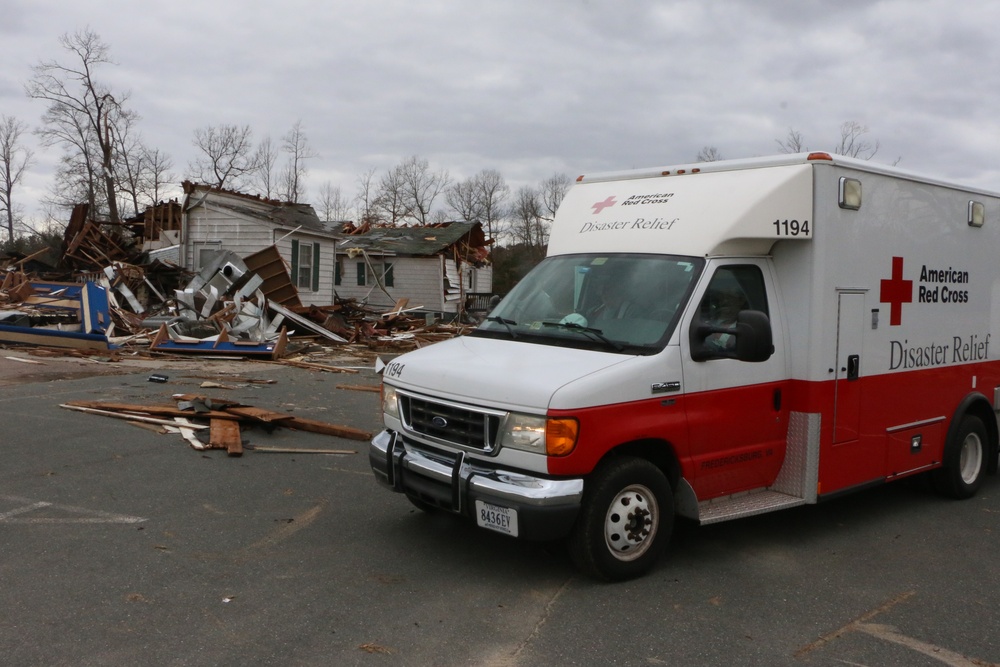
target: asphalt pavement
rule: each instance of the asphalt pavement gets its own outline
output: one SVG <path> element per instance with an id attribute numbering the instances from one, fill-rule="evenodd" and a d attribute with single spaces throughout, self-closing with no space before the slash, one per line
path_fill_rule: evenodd
<path id="1" fill-rule="evenodd" d="M 525 543 L 482 531 L 448 516 L 424 514 L 377 485 L 367 465 L 367 443 L 283 429 L 246 429 L 242 438 L 251 447 L 354 450 L 354 454 L 265 453 L 248 448 L 242 457 L 192 449 L 183 439 L 113 419 L 64 410 L 60 403 L 82 399 L 144 403 L 168 402 L 172 393 L 203 393 L 372 432 L 379 428 L 378 394 L 341 388 L 342 384 L 378 385 L 373 370 L 346 375 L 251 363 L 238 376 L 275 380 L 271 385 L 237 381 L 207 363 L 195 372 L 166 368 L 167 384 L 148 382 L 152 369 L 122 375 L 26 382 L 0 388 L 0 654 L 5 665 L 468 665 L 504 667 L 543 665 L 981 666 L 1000 663 L 1000 621 L 995 611 L 1000 595 L 1000 479 L 992 476 L 975 499 L 959 502 L 938 498 L 919 480 L 891 484 L 820 505 L 705 527 L 680 523 L 665 559 L 643 579 L 617 584 L 601 584 L 578 575 L 560 544 Z M 214 375 L 231 389 L 202 389 L 200 384 Z"/>

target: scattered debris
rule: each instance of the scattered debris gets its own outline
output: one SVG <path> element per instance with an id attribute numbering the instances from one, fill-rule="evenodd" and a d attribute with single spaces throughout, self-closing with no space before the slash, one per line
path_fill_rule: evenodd
<path id="1" fill-rule="evenodd" d="M 240 456 L 243 452 L 240 424 L 275 426 L 362 441 L 371 440 L 371 432 L 347 426 L 333 424 L 251 406 L 247 406 L 235 401 L 190 394 L 173 395 L 177 405 L 147 405 L 100 401 L 77 400 L 61 404 L 63 408 L 126 420 L 160 425 L 178 432 L 196 449 L 226 449 L 231 456 Z M 203 443 L 195 432 L 209 430 L 209 443 Z M 207 425 L 193 420 L 209 420 Z M 357 453 L 345 450 L 335 453 Z"/>

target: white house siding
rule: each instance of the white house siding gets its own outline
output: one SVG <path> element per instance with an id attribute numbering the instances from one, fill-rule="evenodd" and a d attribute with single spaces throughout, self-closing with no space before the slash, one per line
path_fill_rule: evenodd
<path id="1" fill-rule="evenodd" d="M 252 217 L 239 215 L 228 209 L 215 207 L 210 203 L 190 209 L 186 215 L 186 237 L 183 244 L 185 266 L 196 271 L 201 268 L 198 264 L 198 256 L 200 248 L 211 248 L 231 251 L 243 257 L 273 245 L 277 247 L 289 270 L 291 266 L 291 243 L 293 238 L 305 243 L 320 243 L 320 267 L 318 290 L 314 291 L 307 288 L 298 288 L 301 302 L 305 305 L 328 305 L 334 302 L 333 294 L 335 241 L 331 238 L 299 232 L 289 234 L 292 230 L 276 226 Z"/>
<path id="2" fill-rule="evenodd" d="M 185 243 L 185 266 L 194 270 L 200 269 L 198 258 L 199 249 L 213 246 L 217 249 L 229 250 L 242 257 L 257 251 L 272 244 L 272 226 L 262 222 L 247 218 L 236 219 L 231 212 L 213 210 L 211 207 L 199 207 L 188 212 Z"/>
<path id="3" fill-rule="evenodd" d="M 330 305 L 334 303 L 334 276 L 335 244 L 332 239 L 298 232 L 288 235 L 291 230 L 279 228 L 274 228 L 274 238 L 266 245 L 275 245 L 286 263 L 286 267 L 291 275 L 292 259 L 292 241 L 296 240 L 301 243 L 320 244 L 320 255 L 318 289 L 314 291 L 305 287 L 298 287 L 300 300 L 305 305 Z M 296 276 L 291 276 L 294 284 Z"/>
<path id="4" fill-rule="evenodd" d="M 393 286 L 387 288 L 389 297 L 376 285 L 357 285 L 357 264 L 365 261 L 361 256 L 352 258 L 341 255 L 339 259 L 342 271 L 341 283 L 336 289 L 338 295 L 343 298 L 355 299 L 377 309 L 389 309 L 401 298 L 408 298 L 407 308 L 420 308 L 429 312 L 455 312 L 454 307 L 450 310 L 444 310 L 442 290 L 442 277 L 441 260 L 440 256 L 426 257 L 382 257 L 371 254 L 371 261 L 375 263 L 382 262 L 391 263 L 393 267 Z"/>
<path id="5" fill-rule="evenodd" d="M 491 264 L 480 268 L 465 266 L 466 271 L 471 272 L 471 279 L 472 287 L 466 290 L 469 292 L 478 293 L 492 293 L 492 284 L 493 268 Z M 466 285 L 470 284 L 467 280 Z"/>

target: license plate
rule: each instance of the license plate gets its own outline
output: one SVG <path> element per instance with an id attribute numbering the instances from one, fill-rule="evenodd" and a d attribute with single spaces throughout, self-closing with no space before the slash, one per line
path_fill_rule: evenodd
<path id="1" fill-rule="evenodd" d="M 474 503 L 476 507 L 477 523 L 479 526 L 509 535 L 514 537 L 518 537 L 518 522 L 517 511 L 513 509 L 494 505 L 478 500 Z"/>

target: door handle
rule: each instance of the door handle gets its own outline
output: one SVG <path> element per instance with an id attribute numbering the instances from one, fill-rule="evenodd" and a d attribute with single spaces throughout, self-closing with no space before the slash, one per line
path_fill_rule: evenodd
<path id="1" fill-rule="evenodd" d="M 847 360 L 847 381 L 853 381 L 859 379 L 860 369 L 860 359 L 859 355 L 850 355 Z"/>

